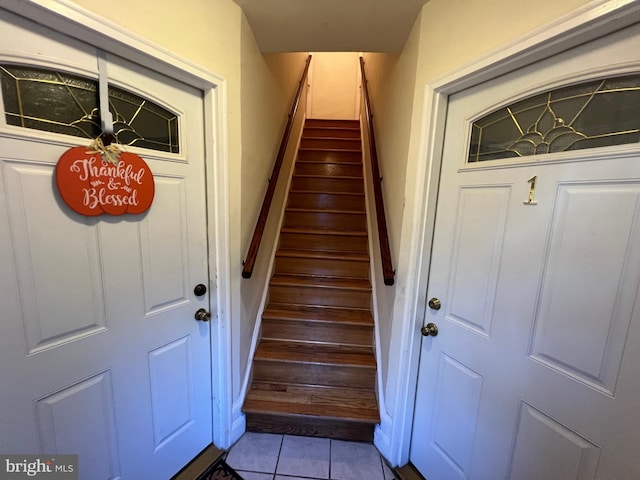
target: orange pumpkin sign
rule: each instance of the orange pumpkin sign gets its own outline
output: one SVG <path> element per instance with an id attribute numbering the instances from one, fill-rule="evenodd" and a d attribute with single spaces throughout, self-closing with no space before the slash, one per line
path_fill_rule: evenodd
<path id="1" fill-rule="evenodd" d="M 155 187 L 152 173 L 145 161 L 138 155 L 127 152 L 122 152 L 116 155 L 104 155 L 99 151 L 94 151 L 86 147 L 72 147 L 61 156 L 56 167 L 56 183 L 60 194 L 65 203 L 76 212 L 88 216 L 95 216 L 103 214 L 116 215 L 142 213 L 150 208 L 154 197 Z"/>

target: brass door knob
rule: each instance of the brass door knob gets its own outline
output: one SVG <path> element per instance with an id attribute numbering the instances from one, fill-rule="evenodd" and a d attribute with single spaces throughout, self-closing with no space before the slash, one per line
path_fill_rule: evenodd
<path id="1" fill-rule="evenodd" d="M 211 318 L 211 314 L 204 309 L 205 308 L 201 308 L 196 311 L 194 316 L 196 320 L 201 321 L 208 322 Z"/>
<path id="2" fill-rule="evenodd" d="M 433 323 L 429 323 L 421 328 L 421 332 L 423 336 L 432 336 L 434 337 L 438 335 L 438 326 Z"/>
<path id="3" fill-rule="evenodd" d="M 439 299 L 434 297 L 435 298 L 431 298 L 428 302 L 428 306 L 433 310 L 438 310 L 440 309 L 442 305 L 440 300 Z"/>

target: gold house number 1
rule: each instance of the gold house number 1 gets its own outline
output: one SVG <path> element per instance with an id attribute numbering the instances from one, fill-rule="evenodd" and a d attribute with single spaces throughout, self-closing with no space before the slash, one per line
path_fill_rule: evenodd
<path id="1" fill-rule="evenodd" d="M 537 176 L 534 176 L 527 181 L 530 185 L 529 195 L 527 200 L 522 203 L 525 205 L 537 205 L 537 201 L 535 201 L 535 190 L 536 186 Z"/>

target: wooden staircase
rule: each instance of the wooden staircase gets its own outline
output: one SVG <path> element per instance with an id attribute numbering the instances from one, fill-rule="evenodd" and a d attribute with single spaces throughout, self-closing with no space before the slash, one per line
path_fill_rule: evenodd
<path id="1" fill-rule="evenodd" d="M 359 121 L 306 120 L 291 185 L 268 295 L 268 302 L 263 313 L 261 337 L 253 359 L 253 379 L 243 407 L 247 422 L 247 430 L 368 441 L 373 440 L 373 429 L 379 418 L 376 394 L 376 359 L 373 344 L 373 322 L 371 314 L 371 291 L 360 130 Z"/>

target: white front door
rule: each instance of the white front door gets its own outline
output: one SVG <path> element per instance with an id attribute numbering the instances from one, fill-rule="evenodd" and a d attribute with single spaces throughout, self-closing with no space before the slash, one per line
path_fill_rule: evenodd
<path id="1" fill-rule="evenodd" d="M 423 338 L 410 457 L 411 461 L 428 480 L 459 479 L 566 480 L 581 479 L 623 480 L 640 478 L 640 375 L 640 149 L 634 144 L 468 163 L 470 124 L 484 115 L 527 96 L 592 79 L 615 77 L 640 72 L 637 51 L 640 29 L 635 26 L 451 97 L 448 110 L 428 298 L 439 298 L 442 308 L 428 308 L 423 322 L 438 325 L 438 335 Z M 570 120 L 548 112 L 521 126 L 524 148 L 536 134 L 526 135 L 532 123 L 543 133 L 570 133 Z M 594 108 L 600 97 L 585 102 Z"/>
<path id="2" fill-rule="evenodd" d="M 196 295 L 193 288 L 200 283 L 209 288 L 205 207 L 203 116 L 202 92 L 115 57 L 106 57 L 109 86 L 122 89 L 118 119 L 132 126 L 128 138 L 142 138 L 125 149 L 138 154 L 149 164 L 155 180 L 155 198 L 149 211 L 139 215 L 84 217 L 73 212 L 61 200 L 55 188 L 54 169 L 60 155 L 74 145 L 89 145 L 90 139 L 21 127 L 4 113 L 17 104 L 25 114 L 24 125 L 43 125 L 26 112 L 42 108 L 49 112 L 67 108 L 69 103 L 82 105 L 81 96 L 92 94 L 70 87 L 66 102 L 42 92 L 29 98 L 31 69 L 22 76 L 19 95 L 7 90 L 0 121 L 0 452 L 7 454 L 79 454 L 80 479 L 168 479 L 212 441 L 210 325 L 193 317 L 198 308 L 209 310 L 209 293 Z M 1 62 L 12 69 L 4 78 L 13 89 L 12 68 L 23 65 L 97 79 L 97 50 L 0 10 Z M 144 129 L 136 123 L 150 102 L 176 114 L 178 120 L 177 147 L 167 152 L 143 147 L 160 140 L 151 133 L 156 122 L 168 129 L 165 118 L 151 114 Z M 127 98 L 129 93 L 147 100 L 141 105 Z"/>

